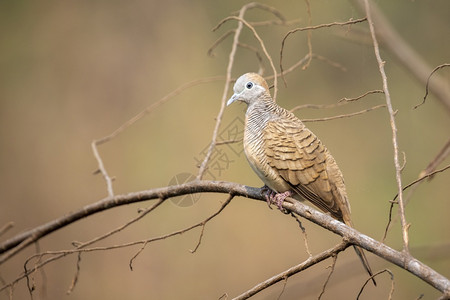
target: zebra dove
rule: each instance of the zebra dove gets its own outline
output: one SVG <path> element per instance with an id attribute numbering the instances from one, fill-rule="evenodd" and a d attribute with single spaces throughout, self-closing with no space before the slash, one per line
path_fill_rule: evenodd
<path id="1" fill-rule="evenodd" d="M 245 102 L 248 106 L 245 117 L 245 125 L 243 145 L 245 154 L 251 167 L 270 190 L 266 197 L 269 204 L 273 201 L 277 203 L 279 208 L 286 197 L 291 196 L 300 201 L 307 200 L 336 219 L 352 227 L 354 227 L 350 217 L 350 206 L 347 196 L 342 173 L 328 150 L 316 136 L 293 114 L 275 103 L 271 97 L 267 83 L 261 76 L 255 73 L 248 73 L 241 76 L 234 85 L 234 95 L 228 100 L 227 106 L 236 101 Z M 373 275 L 367 259 L 362 249 L 357 246 L 353 246 L 369 276 Z M 372 277 L 373 284 L 377 284 Z"/>

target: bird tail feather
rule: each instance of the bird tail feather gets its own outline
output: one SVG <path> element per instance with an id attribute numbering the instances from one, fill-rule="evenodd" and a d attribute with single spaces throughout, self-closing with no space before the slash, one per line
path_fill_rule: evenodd
<path id="1" fill-rule="evenodd" d="M 358 246 L 353 246 L 356 253 L 360 259 L 365 269 L 370 276 L 372 281 L 375 286 L 377 285 L 375 280 L 373 276 L 373 273 L 371 269 L 368 261 L 362 248 Z"/>

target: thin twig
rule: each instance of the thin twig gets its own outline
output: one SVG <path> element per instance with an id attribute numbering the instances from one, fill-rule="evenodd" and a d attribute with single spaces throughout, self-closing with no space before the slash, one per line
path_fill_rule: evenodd
<path id="1" fill-rule="evenodd" d="M 68 295 L 72 293 L 78 281 L 79 276 L 81 268 L 81 253 L 82 252 L 78 253 L 77 258 L 76 268 L 76 272 L 69 288 L 66 293 Z"/>
<path id="2" fill-rule="evenodd" d="M 216 147 L 217 146 L 228 144 L 237 143 L 242 142 L 242 139 L 235 139 L 231 140 L 227 140 L 219 141 L 216 143 Z"/>
<path id="3" fill-rule="evenodd" d="M 309 58 L 305 65 L 302 68 L 302 70 L 306 70 L 309 66 L 311 62 L 312 58 L 313 51 L 312 50 L 312 30 L 308 30 L 307 33 L 307 38 L 308 54 Z M 308 26 L 311 26 L 312 22 L 312 20 L 311 9 L 309 0 L 305 0 L 306 5 L 307 9 L 308 19 Z M 287 85 L 286 81 L 284 81 L 285 85 L 286 87 Z M 283 79 L 284 80 L 284 76 Z"/>
<path id="4" fill-rule="evenodd" d="M 288 279 L 288 277 L 286 277 L 285 276 L 284 281 L 282 289 L 279 294 L 277 298 L 277 300 L 280 300 L 282 295 L 283 295 L 284 292 L 287 285 Z"/>
<path id="5" fill-rule="evenodd" d="M 119 232 L 138 221 L 154 210 L 165 201 L 164 200 L 160 198 L 157 202 L 143 210 L 140 211 L 138 216 L 135 217 L 128 221 L 124 224 L 102 235 L 83 243 L 77 242 L 73 242 L 74 245 L 78 248 L 84 248 L 97 242 L 113 235 L 114 234 Z"/>
<path id="6" fill-rule="evenodd" d="M 339 100 L 338 102 L 351 102 L 356 101 L 370 94 L 384 93 L 383 90 L 370 90 L 372 91 L 367 91 L 367 92 L 359 96 L 352 98 L 347 98 L 345 97 Z"/>
<path id="7" fill-rule="evenodd" d="M 134 261 L 145 248 L 148 243 L 148 241 L 145 241 L 142 246 L 135 254 L 136 255 L 133 255 L 129 261 L 129 267 L 132 272 L 133 270 L 133 263 Z"/>
<path id="8" fill-rule="evenodd" d="M 292 20 L 286 21 L 276 20 L 258 21 L 252 22 L 248 22 L 254 27 L 267 26 L 274 25 L 289 26 L 291 25 L 300 23 L 301 19 L 294 19 Z"/>
<path id="9" fill-rule="evenodd" d="M 417 183 L 422 182 L 425 178 L 430 178 L 436 174 L 444 171 L 450 168 L 450 165 L 447 165 L 447 166 L 443 168 L 429 173 L 424 175 L 422 175 L 417 179 L 410 183 L 404 187 L 403 186 L 403 191 L 411 187 L 415 187 L 416 188 L 418 187 Z M 393 219 L 392 218 L 393 208 L 395 204 L 398 204 L 398 201 L 396 201 L 398 194 L 396 194 L 396 196 L 390 201 L 391 203 L 389 210 L 388 221 L 385 227 L 385 229 L 384 234 L 382 238 L 383 243 L 386 239 Z M 408 199 L 412 194 L 411 190 L 409 195 Z M 405 206 L 407 204 L 406 200 L 405 202 Z"/>
<path id="10" fill-rule="evenodd" d="M 309 258 L 303 262 L 293 267 L 262 282 L 238 296 L 232 299 L 235 300 L 240 300 L 247 299 L 278 282 L 285 279 L 290 277 L 318 263 L 346 249 L 350 244 L 344 241 L 337 245 L 314 256 Z"/>
<path id="11" fill-rule="evenodd" d="M 112 139 L 124 131 L 124 130 L 132 125 L 146 115 L 154 111 L 158 107 L 165 103 L 169 100 L 184 92 L 186 90 L 190 88 L 201 84 L 224 80 L 224 76 L 211 76 L 213 77 L 200 78 L 183 84 L 160 99 L 154 103 L 148 106 L 143 110 L 133 117 L 124 123 L 110 134 L 104 137 L 97 140 L 97 145 L 100 145 Z"/>
<path id="12" fill-rule="evenodd" d="M 98 151 L 97 145 L 98 146 L 99 145 L 99 141 L 98 140 L 94 140 L 93 142 L 92 140 L 91 146 L 94 156 L 97 161 L 98 165 L 98 170 L 102 175 L 106 182 L 107 189 L 107 193 L 109 197 L 113 197 L 114 195 L 112 184 L 112 179 L 108 174 L 105 167 L 102 159 Z"/>
<path id="13" fill-rule="evenodd" d="M 328 274 L 327 278 L 322 287 L 321 293 L 319 295 L 318 300 L 320 300 L 325 292 L 326 288 L 331 277 L 334 271 L 337 260 L 338 255 L 336 252 L 336 254 L 331 257 L 333 257 L 333 261 L 332 264 L 327 268 L 330 268 L 329 274 Z"/>
<path id="14" fill-rule="evenodd" d="M 435 175 L 435 174 L 440 173 L 450 168 L 450 165 L 448 165 L 438 170 L 428 173 L 424 175 L 419 175 L 421 176 L 417 179 L 408 184 L 404 187 L 401 189 L 404 191 L 410 187 L 422 181 L 427 178 L 429 178 Z M 397 203 L 399 202 L 394 201 L 397 199 L 399 194 L 395 194 L 397 195 L 390 201 Z"/>
<path id="15" fill-rule="evenodd" d="M 445 67 L 449 67 L 450 65 L 449 63 L 444 63 L 434 68 L 428 77 L 426 83 L 426 91 L 422 102 L 414 106 L 413 109 L 417 109 L 420 106 L 424 104 L 429 93 L 429 85 L 430 79 L 433 74 L 440 69 L 441 69 Z"/>
<path id="16" fill-rule="evenodd" d="M 189 88 L 203 83 L 207 83 L 220 80 L 224 78 L 221 76 L 211 77 L 198 79 L 187 83 L 182 85 L 162 98 L 156 102 L 150 105 L 133 117 L 124 123 L 118 128 L 110 134 L 99 139 L 95 140 L 91 143 L 91 146 L 93 153 L 98 165 L 98 169 L 93 174 L 101 173 L 104 178 L 106 182 L 108 196 L 112 197 L 114 194 L 112 184 L 113 180 L 108 174 L 105 167 L 102 159 L 98 151 L 98 146 L 107 142 L 116 137 L 126 129 L 146 115 L 150 113 L 155 109 L 164 103 L 181 93 L 185 90 Z"/>
<path id="17" fill-rule="evenodd" d="M 243 22 L 238 22 L 238 25 L 234 32 L 234 36 L 231 50 L 229 54 L 228 64 L 226 72 L 226 78 L 220 106 L 219 112 L 216 118 L 216 122 L 210 144 L 207 151 L 204 159 L 200 165 L 198 174 L 196 178 L 197 180 L 201 180 L 206 169 L 214 148 L 215 148 L 216 144 L 217 137 L 220 126 L 225 108 L 226 100 L 231 82 L 231 73 L 234 62 L 235 55 L 238 47 L 239 39 L 243 26 Z M 251 3 L 242 7 L 239 13 L 239 17 L 243 17 L 247 9 L 251 7 Z M 218 29 L 222 23 L 222 22 L 212 30 L 214 31 Z"/>
<path id="18" fill-rule="evenodd" d="M 0 236 L 7 232 L 10 229 L 14 227 L 14 222 L 10 221 L 12 222 L 9 222 L 4 225 L 0 228 Z"/>
<path id="19" fill-rule="evenodd" d="M 277 73 L 278 73 L 276 69 L 272 59 L 265 46 L 263 41 L 258 34 L 253 26 L 252 26 L 245 20 L 240 16 L 239 17 L 233 16 L 229 16 L 221 21 L 214 29 L 215 30 L 217 29 L 226 22 L 230 20 L 236 20 L 243 24 L 250 29 L 255 37 L 258 41 L 263 51 L 271 66 L 273 72 L 274 80 L 274 91 L 273 100 L 276 101 L 278 91 L 277 82 Z"/>
<path id="20" fill-rule="evenodd" d="M 198 227 L 202 226 L 221 213 L 229 203 L 230 203 L 234 196 L 230 194 L 226 201 L 221 206 L 218 211 L 211 215 L 201 222 L 180 230 L 164 235 L 144 240 L 131 242 L 122 244 L 102 247 L 83 248 L 55 251 L 49 251 L 33 255 L 26 260 L 24 264 L 25 272 L 10 283 L 1 287 L 0 292 L 5 289 L 15 284 L 26 277 L 30 293 L 35 290 L 29 281 L 29 275 L 51 262 L 59 259 L 62 257 L 75 253 L 80 253 L 111 250 L 124 248 L 141 244 L 146 244 L 148 243 L 166 239 L 176 235 L 180 235 Z M 27 264 L 33 259 L 37 257 L 39 261 L 45 256 L 49 256 L 52 255 L 50 258 L 35 265 L 33 269 L 27 269 Z M 133 261 L 138 255 L 134 255 L 132 259 Z M 142 253 L 141 249 L 137 254 Z"/>
<path id="21" fill-rule="evenodd" d="M 217 117 L 216 118 L 216 122 L 211 141 L 204 159 L 201 164 L 199 170 L 197 177 L 197 180 L 201 180 L 206 169 L 214 148 L 215 148 L 216 144 L 218 131 L 221 123 L 229 88 L 231 81 L 231 73 L 237 48 L 239 43 L 239 37 L 244 24 L 246 26 L 253 32 L 253 34 L 258 41 L 273 70 L 274 78 L 274 94 L 273 99 L 276 100 L 278 88 L 277 87 L 277 73 L 272 59 L 267 51 L 263 41 L 259 36 L 255 29 L 247 21 L 243 19 L 245 13 L 248 9 L 257 7 L 271 11 L 272 13 L 276 12 L 270 6 L 262 5 L 255 3 L 250 3 L 243 6 L 240 11 L 238 17 L 234 16 L 230 16 L 222 20 L 212 31 L 216 31 L 226 22 L 233 19 L 239 21 L 238 26 L 235 32 L 231 50 L 229 55 L 229 59 L 226 74 L 226 80 L 221 102 L 221 106 Z"/>
<path id="22" fill-rule="evenodd" d="M 254 47 L 247 44 L 245 44 L 240 42 L 239 41 L 238 46 L 244 49 L 247 49 L 255 53 L 256 57 L 258 61 L 259 69 L 257 73 L 259 74 L 263 74 L 265 70 L 263 62 L 263 59 L 257 48 Z"/>
<path id="23" fill-rule="evenodd" d="M 295 106 L 294 108 L 290 109 L 290 112 L 293 112 L 297 110 L 309 108 L 310 109 L 323 109 L 334 108 L 348 104 L 348 103 L 356 101 L 370 94 L 380 93 L 384 92 L 380 90 L 371 90 L 373 91 L 368 91 L 365 93 L 359 96 L 352 98 L 341 98 L 337 103 L 329 104 L 306 104 Z"/>
<path id="24" fill-rule="evenodd" d="M 381 274 L 386 272 L 390 274 L 391 284 L 391 289 L 389 295 L 389 300 L 393 298 L 392 297 L 394 292 L 394 282 L 395 284 L 394 278 L 394 274 L 389 269 L 385 269 L 376 273 L 365 281 L 358 294 L 356 299 L 358 300 L 362 294 L 363 291 L 365 287 L 372 279 L 373 278 Z"/>
<path id="25" fill-rule="evenodd" d="M 199 247 L 201 243 L 204 233 L 205 225 L 206 224 L 205 221 L 202 225 L 201 233 L 200 233 L 198 241 L 194 249 L 188 251 L 192 252 L 190 253 L 195 253 Z"/>
<path id="26" fill-rule="evenodd" d="M 371 2 L 371 17 L 377 25 L 377 35 L 380 39 L 384 48 L 388 50 L 402 65 L 424 85 L 425 85 L 428 77 L 432 69 L 427 63 L 405 40 L 402 35 L 398 33 L 383 13 L 374 2 Z M 450 112 L 450 98 L 448 92 L 448 81 L 441 77 L 437 76 L 430 82 L 430 92 L 434 94 L 438 100 L 442 103 L 447 110 L 447 112 Z M 365 14 L 365 5 L 363 0 L 349 0 Z"/>
<path id="27" fill-rule="evenodd" d="M 435 157 L 419 175 L 419 177 L 421 177 L 426 174 L 433 172 L 437 167 L 437 166 L 445 160 L 450 154 L 450 138 L 443 147 L 438 153 Z"/>
<path id="28" fill-rule="evenodd" d="M 341 115 L 334 116 L 330 117 L 320 118 L 307 119 L 303 119 L 302 122 L 309 122 L 326 121 L 344 118 L 351 117 L 366 113 L 376 109 L 382 108 L 387 106 L 385 104 L 381 104 L 364 110 L 352 113 Z"/>
<path id="29" fill-rule="evenodd" d="M 399 197 L 399 208 L 401 221 L 402 231 L 403 247 L 405 252 L 409 254 L 409 245 L 408 228 L 409 226 L 406 220 L 402 189 L 401 168 L 399 160 L 399 153 L 397 135 L 397 127 L 395 121 L 395 114 L 392 105 L 390 94 L 388 87 L 387 78 L 384 68 L 385 63 L 382 59 L 380 53 L 378 43 L 372 18 L 371 17 L 370 5 L 368 0 L 364 0 L 366 13 L 373 44 L 375 54 L 383 84 L 383 89 L 390 118 L 390 122 L 392 131 L 392 142 L 394 150 L 394 162 L 396 173 L 396 178 Z"/>
<path id="30" fill-rule="evenodd" d="M 312 258 L 312 254 L 309 248 L 308 239 L 305 227 L 303 225 L 301 222 L 301 221 L 295 214 L 291 212 L 290 215 L 295 219 L 299 226 L 302 232 L 303 237 L 305 246 L 305 248 L 310 258 L 311 256 Z"/>
<path id="31" fill-rule="evenodd" d="M 224 40 L 236 32 L 235 28 L 226 32 L 215 41 L 210 47 L 207 52 L 207 55 L 211 57 L 213 57 L 215 56 L 214 51 Z"/>
<path id="32" fill-rule="evenodd" d="M 280 55 L 280 70 L 281 74 L 283 74 L 283 63 L 282 65 L 283 57 L 283 53 L 287 37 L 296 32 L 303 31 L 315 30 L 321 28 L 336 26 L 342 26 L 354 24 L 366 21 L 368 19 L 366 18 L 362 18 L 354 20 L 350 19 L 349 21 L 345 22 L 334 22 L 332 23 L 322 24 L 314 26 L 309 26 L 300 28 L 296 28 L 292 30 L 291 30 L 284 36 L 281 44 Z M 286 83 L 284 78 L 283 75 L 282 76 L 282 80 Z"/>

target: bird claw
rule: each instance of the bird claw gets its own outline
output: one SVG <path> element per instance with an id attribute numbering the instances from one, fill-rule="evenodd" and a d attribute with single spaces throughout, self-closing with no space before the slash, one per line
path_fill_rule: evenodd
<path id="1" fill-rule="evenodd" d="M 261 189 L 261 194 L 264 195 L 265 198 L 268 206 L 271 210 L 272 209 L 271 204 L 273 203 L 273 199 L 276 194 L 276 192 L 275 192 L 266 185 L 264 185 Z"/>
<path id="2" fill-rule="evenodd" d="M 276 204 L 280 211 L 284 212 L 282 213 L 287 213 L 287 212 L 282 206 L 282 205 L 286 198 L 292 196 L 292 192 L 291 191 L 287 191 L 282 193 L 278 193 L 269 188 L 267 185 L 266 185 L 261 188 L 262 192 L 265 196 L 268 205 L 270 209 L 272 209 L 271 204 Z"/>
<path id="3" fill-rule="evenodd" d="M 292 192 L 291 191 L 287 191 L 282 193 L 277 193 L 274 197 L 274 201 L 279 209 L 281 211 L 284 213 L 288 213 L 288 211 L 282 207 L 282 205 L 286 198 L 292 196 Z"/>

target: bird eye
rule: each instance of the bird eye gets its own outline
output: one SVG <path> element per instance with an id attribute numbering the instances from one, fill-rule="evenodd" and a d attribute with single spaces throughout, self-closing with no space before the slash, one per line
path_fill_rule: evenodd
<path id="1" fill-rule="evenodd" d="M 253 83 L 252 82 L 248 82 L 246 85 L 247 90 L 248 89 L 251 89 L 253 87 Z"/>

